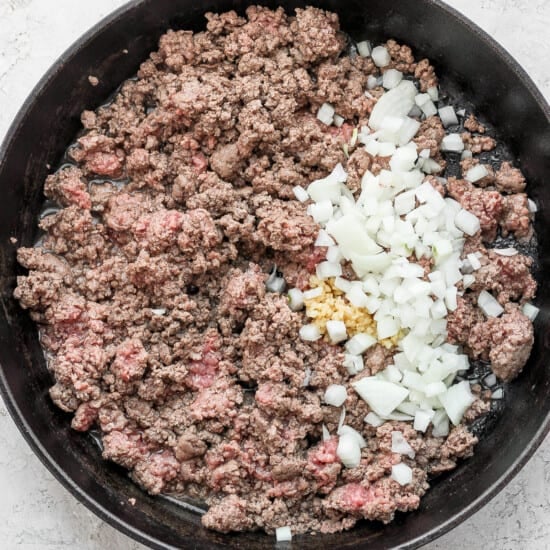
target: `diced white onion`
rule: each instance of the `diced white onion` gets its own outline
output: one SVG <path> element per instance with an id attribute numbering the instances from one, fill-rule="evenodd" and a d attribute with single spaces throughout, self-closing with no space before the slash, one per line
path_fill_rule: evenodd
<path id="1" fill-rule="evenodd" d="M 348 373 L 352 376 L 356 375 L 364 369 L 364 364 L 363 357 L 359 355 L 355 355 L 347 353 L 344 356 L 343 366 L 347 369 Z"/>
<path id="2" fill-rule="evenodd" d="M 363 57 L 368 57 L 370 56 L 372 51 L 372 47 L 370 41 L 365 40 L 365 41 L 358 42 L 356 45 L 359 55 Z"/>
<path id="3" fill-rule="evenodd" d="M 293 192 L 297 200 L 301 202 L 306 202 L 310 198 L 308 193 L 303 187 L 299 186 L 295 186 L 294 188 L 293 186 Z"/>
<path id="4" fill-rule="evenodd" d="M 432 433 L 433 437 L 446 437 L 449 433 L 449 419 L 444 410 L 440 410 L 436 412 L 432 421 L 433 426 Z"/>
<path id="5" fill-rule="evenodd" d="M 342 272 L 342 267 L 340 263 L 334 263 L 327 261 L 319 263 L 316 267 L 316 274 L 318 278 L 322 280 L 327 279 L 333 277 L 337 277 L 341 276 Z"/>
<path id="6" fill-rule="evenodd" d="M 325 201 L 318 202 L 314 204 L 309 205 L 307 211 L 309 215 L 313 218 L 315 222 L 320 223 L 324 223 L 331 219 L 333 214 L 333 206 L 331 200 L 323 200 Z"/>
<path id="7" fill-rule="evenodd" d="M 317 119 L 326 125 L 332 125 L 335 112 L 334 108 L 329 103 L 324 103 L 319 109 L 317 115 Z"/>
<path id="8" fill-rule="evenodd" d="M 378 81 L 376 77 L 370 74 L 367 80 L 367 87 L 370 91 L 378 86 Z"/>
<path id="9" fill-rule="evenodd" d="M 346 468 L 351 468 L 355 467 L 360 464 L 361 456 L 361 448 L 355 436 L 349 433 L 346 433 L 340 436 L 336 453 Z"/>
<path id="10" fill-rule="evenodd" d="M 158 316 L 162 316 L 166 314 L 166 309 L 162 308 L 158 308 L 156 309 L 152 309 L 151 311 L 154 315 Z"/>
<path id="11" fill-rule="evenodd" d="M 471 236 L 475 235 L 480 229 L 480 222 L 478 218 L 473 214 L 466 210 L 463 209 L 457 213 L 454 220 L 456 227 L 468 235 Z"/>
<path id="12" fill-rule="evenodd" d="M 482 290 L 479 295 L 478 300 L 478 305 L 487 316 L 492 317 L 498 317 L 504 312 L 504 308 L 500 304 L 490 293 L 485 290 Z"/>
<path id="13" fill-rule="evenodd" d="M 393 465 L 392 468 L 391 478 L 393 479 L 402 486 L 406 485 L 411 483 L 413 478 L 413 473 L 411 468 L 407 465 L 403 463 L 398 463 L 400 464 Z"/>
<path id="14" fill-rule="evenodd" d="M 502 388 L 497 388 L 492 394 L 491 399 L 495 400 L 499 400 L 503 398 L 504 396 L 504 392 Z"/>
<path id="15" fill-rule="evenodd" d="M 475 271 L 481 268 L 481 264 L 476 254 L 472 253 L 471 253 L 467 255 L 467 259 L 471 266 L 474 271 Z"/>
<path id="16" fill-rule="evenodd" d="M 393 89 L 402 81 L 403 77 L 403 73 L 395 69 L 389 69 L 384 73 L 383 78 L 383 87 L 387 89 Z"/>
<path id="17" fill-rule="evenodd" d="M 323 291 L 321 287 L 316 287 L 303 292 L 303 298 L 306 300 L 313 299 L 318 297 L 322 295 Z"/>
<path id="18" fill-rule="evenodd" d="M 416 87 L 411 81 L 403 80 L 397 87 L 389 91 L 379 98 L 371 113 L 369 120 L 369 126 L 375 130 L 379 130 L 383 121 L 386 116 L 403 117 L 407 116 L 414 104 L 414 98 L 416 94 Z"/>
<path id="19" fill-rule="evenodd" d="M 541 311 L 537 307 L 530 303 L 525 303 L 522 307 L 522 311 L 524 315 L 528 317 L 531 321 L 534 321 L 538 315 L 539 311 Z"/>
<path id="20" fill-rule="evenodd" d="M 398 431 L 392 431 L 391 435 L 392 437 L 391 452 L 396 453 L 403 454 L 409 456 L 409 458 L 414 459 L 415 455 L 414 451 L 408 442 L 405 438 L 402 432 Z"/>
<path id="21" fill-rule="evenodd" d="M 355 438 L 361 449 L 362 448 L 366 447 L 366 442 L 362 435 L 356 430 L 350 426 L 346 425 L 343 425 L 338 431 L 338 435 L 350 434 L 351 435 Z"/>
<path id="22" fill-rule="evenodd" d="M 474 183 L 486 177 L 489 173 L 485 165 L 479 164 L 474 166 L 467 171 L 465 177 L 466 180 L 472 183 Z"/>
<path id="23" fill-rule="evenodd" d="M 316 341 L 321 338 L 321 334 L 318 327 L 313 324 L 306 324 L 301 327 L 299 333 L 301 339 L 305 341 Z"/>
<path id="24" fill-rule="evenodd" d="M 333 384 L 328 386 L 325 392 L 324 399 L 325 403 L 335 407 L 339 407 L 343 405 L 347 398 L 347 391 L 344 385 Z"/>
<path id="25" fill-rule="evenodd" d="M 462 152 L 464 149 L 464 144 L 462 138 L 460 134 L 453 133 L 444 137 L 441 143 L 441 150 L 449 152 Z"/>
<path id="26" fill-rule="evenodd" d="M 278 293 L 282 293 L 286 287 L 286 283 L 283 277 L 278 277 L 274 269 L 272 273 L 269 277 L 266 282 L 266 288 L 269 292 Z"/>
<path id="27" fill-rule="evenodd" d="M 332 343 L 334 344 L 338 343 L 347 339 L 347 332 L 346 327 L 343 321 L 337 320 L 331 320 L 326 322 L 326 327 L 328 335 Z"/>
<path id="28" fill-rule="evenodd" d="M 322 437 L 324 442 L 325 442 L 331 439 L 331 436 L 325 424 L 323 424 L 322 427 Z"/>
<path id="29" fill-rule="evenodd" d="M 533 200 L 529 198 L 528 201 L 528 208 L 531 213 L 536 213 L 538 210 L 538 208 L 536 204 Z"/>
<path id="30" fill-rule="evenodd" d="M 339 127 L 341 127 L 343 124 L 345 120 L 344 117 L 341 116 L 337 114 L 335 114 L 333 118 L 333 122 L 334 126 Z"/>
<path id="31" fill-rule="evenodd" d="M 430 96 L 431 100 L 435 102 L 439 100 L 439 91 L 437 86 L 432 86 L 434 87 L 430 87 L 427 91 L 427 94 Z"/>
<path id="32" fill-rule="evenodd" d="M 297 288 L 293 288 L 288 291 L 288 295 L 289 305 L 290 309 L 294 311 L 300 311 L 304 306 L 304 297 L 303 292 Z"/>
<path id="33" fill-rule="evenodd" d="M 276 538 L 277 542 L 287 542 L 292 540 L 292 536 L 291 529 L 289 526 L 286 526 L 282 527 L 276 528 Z"/>
<path id="34" fill-rule="evenodd" d="M 345 347 L 348 353 L 354 355 L 359 355 L 363 354 L 366 350 L 373 346 L 378 341 L 374 337 L 368 334 L 364 333 L 360 333 L 355 335 L 350 339 L 346 342 Z"/>
<path id="35" fill-rule="evenodd" d="M 366 423 L 374 427 L 378 427 L 384 424 L 384 420 L 380 418 L 377 414 L 373 412 L 369 412 L 365 417 L 364 419 L 365 423 Z"/>
<path id="36" fill-rule="evenodd" d="M 376 66 L 381 67 L 386 67 L 391 61 L 391 57 L 386 47 L 382 46 L 378 46 L 372 49 L 371 56 Z"/>
<path id="37" fill-rule="evenodd" d="M 427 429 L 434 415 L 434 411 L 432 410 L 428 411 L 424 410 L 418 410 L 415 415 L 414 423 L 413 426 L 415 430 L 419 431 L 424 433 Z"/>
<path id="38" fill-rule="evenodd" d="M 499 255 L 508 257 L 513 256 L 518 254 L 518 250 L 512 247 L 511 248 L 507 248 L 499 249 L 497 248 L 493 249 L 495 253 Z"/>
<path id="39" fill-rule="evenodd" d="M 484 378 L 483 381 L 485 385 L 491 388 L 497 384 L 497 379 L 495 375 L 496 374 L 491 373 Z"/>
<path id="40" fill-rule="evenodd" d="M 445 393 L 438 396 L 439 400 L 443 406 L 451 422 L 456 426 L 460 423 L 465 412 L 475 400 L 475 399 L 471 392 L 469 381 L 464 381 L 456 384 L 447 389 Z"/>
<path id="41" fill-rule="evenodd" d="M 318 234 L 317 238 L 314 244 L 319 247 L 327 247 L 334 246 L 335 244 L 334 240 L 332 238 L 325 230 L 321 229 Z"/>
<path id="42" fill-rule="evenodd" d="M 379 380 L 373 377 L 366 377 L 352 384 L 355 390 L 374 412 L 382 416 L 388 415 L 399 405 L 405 400 L 409 393 L 407 389 L 399 385 L 389 382 Z"/>
<path id="43" fill-rule="evenodd" d="M 454 109 L 452 106 L 446 106 L 438 110 L 440 118 L 444 127 L 446 128 L 450 126 L 457 125 L 459 122 Z"/>

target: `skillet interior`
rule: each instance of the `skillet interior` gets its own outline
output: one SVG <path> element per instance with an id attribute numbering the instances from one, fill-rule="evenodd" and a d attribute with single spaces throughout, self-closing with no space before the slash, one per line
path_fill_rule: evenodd
<path id="1" fill-rule="evenodd" d="M 141 541 L 157 547 L 178 546 L 202 548 L 230 547 L 253 549 L 272 543 L 262 534 L 224 536 L 201 529 L 198 515 L 170 502 L 149 497 L 129 481 L 124 470 L 101 461 L 98 450 L 91 439 L 69 430 L 69 418 L 51 403 L 47 391 L 51 383 L 33 325 L 11 297 L 18 271 L 9 237 L 15 236 L 22 245 L 33 243 L 37 216 L 42 202 L 41 188 L 49 166 L 55 166 L 79 128 L 79 112 L 102 103 L 124 79 L 132 75 L 167 27 L 202 29 L 204 11 L 244 10 L 249 1 L 209 0 L 200 3 L 187 0 L 140 0 L 129 4 L 101 23 L 70 49 L 35 89 L 11 129 L 0 153 L 0 186 L 4 199 L 0 207 L 0 283 L 1 308 L 0 313 L 0 382 L 8 407 L 26 438 L 42 460 L 74 494 L 105 519 Z M 545 175 L 550 172 L 550 110 L 524 72 L 483 33 L 448 8 L 432 0 L 393 0 L 390 8 L 381 0 L 361 0 L 308 2 L 340 13 L 342 28 L 357 39 L 367 36 L 375 40 L 392 37 L 414 46 L 416 54 L 427 56 L 435 63 L 443 82 L 458 88 L 499 131 L 499 136 L 511 147 L 529 181 L 529 191 L 540 207 L 535 230 L 543 237 L 548 229 L 545 213 L 550 200 L 550 191 L 544 184 Z M 547 432 L 550 424 L 550 374 L 544 360 L 550 343 L 548 311 L 549 286 L 544 277 L 539 277 L 537 336 L 534 351 L 524 374 L 509 389 L 507 406 L 496 427 L 478 445 L 474 457 L 434 484 L 417 512 L 400 517 L 390 526 L 363 523 L 349 533 L 323 537 L 324 546 L 350 548 L 368 544 L 371 549 L 401 545 L 412 547 L 425 543 L 463 520 L 490 498 L 526 461 Z M 547 273 L 550 243 L 542 238 L 539 247 L 541 273 Z M 299 538 L 300 548 L 318 548 L 320 537 Z M 280 4 L 289 11 L 305 1 L 259 2 L 272 7 Z M 101 84 L 94 89 L 87 81 L 89 73 L 99 77 Z M 134 508 L 127 503 L 132 496 L 137 500 Z"/>

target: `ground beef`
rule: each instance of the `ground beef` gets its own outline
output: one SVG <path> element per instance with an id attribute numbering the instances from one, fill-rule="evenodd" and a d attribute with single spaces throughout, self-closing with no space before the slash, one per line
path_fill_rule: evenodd
<path id="1" fill-rule="evenodd" d="M 504 314 L 498 318 L 490 318 L 483 322 L 473 326 L 468 339 L 468 344 L 474 355 L 490 361 L 493 372 L 504 381 L 510 381 L 519 375 L 526 363 L 531 351 L 534 341 L 533 326 L 529 319 L 514 305 L 509 303 Z"/>
<path id="2" fill-rule="evenodd" d="M 109 104 L 81 115 L 84 131 L 68 151 L 69 163 L 47 178 L 43 193 L 56 204 L 41 218 L 41 246 L 18 249 L 18 262 L 30 272 L 18 278 L 15 296 L 39 324 L 41 340 L 55 382 L 49 393 L 56 406 L 73 415 L 72 426 L 77 431 L 100 430 L 104 457 L 128 469 L 133 479 L 152 494 L 188 495 L 204 501 L 208 509 L 201 522 L 207 527 L 224 532 L 291 526 L 293 533 L 312 532 L 331 533 L 350 528 L 361 518 L 390 522 L 398 511 L 416 510 L 432 476 L 455 467 L 458 459 L 470 456 L 477 440 L 463 424 L 452 428 L 447 438 L 415 431 L 410 423 L 387 421 L 377 429 L 365 423 L 369 408 L 349 384 L 382 371 L 393 363 L 395 350 L 377 343 L 364 353 L 364 370 L 352 378 L 344 365 L 344 349 L 324 341 L 306 342 L 298 337 L 306 315 L 291 310 L 286 296 L 266 290 L 268 274 L 275 268 L 288 284 L 306 290 L 327 248 L 314 246 L 319 228 L 292 189 L 326 177 L 340 161 L 349 175 L 348 186 L 358 197 L 366 170 L 376 175 L 389 168 L 390 158 L 374 157 L 353 140 L 354 130 L 364 125 L 383 90 L 379 85 L 365 94 L 368 79 L 393 68 L 416 78 L 423 93 L 439 84 L 429 60 L 416 61 L 409 46 L 386 42 L 392 62 L 380 71 L 369 57 L 343 55 L 347 42 L 335 14 L 311 7 L 288 14 L 253 5 L 243 18 L 235 13 L 208 14 L 205 32 L 168 31 L 132 80 L 125 82 Z M 462 179 L 425 177 L 443 197 L 448 194 L 481 219 L 481 233 L 467 239 L 464 252 L 482 252 L 482 265 L 471 288 L 458 298 L 458 308 L 447 317 L 449 342 L 463 346 L 472 357 L 491 361 L 496 376 L 510 381 L 524 366 L 533 342 L 533 327 L 516 304 L 531 300 L 536 292 L 529 259 L 521 255 L 501 257 L 483 247 L 501 233 L 527 239 L 532 231 L 523 175 L 507 162 L 474 185 Z M 346 424 L 361 432 L 367 442 L 357 468 L 345 468 L 336 454 L 341 409 L 325 404 L 325 391 L 331 383 L 348 386 Z M 438 116 L 423 119 L 415 141 L 419 151 L 427 149 L 443 170 L 448 163 L 439 148 L 446 133 Z M 487 319 L 475 303 L 481 288 L 490 290 L 507 309 L 502 317 Z M 494 148 L 492 137 L 464 132 L 465 146 L 475 154 Z M 328 101 L 345 121 L 340 127 L 324 125 L 316 118 L 317 109 Z M 400 431 L 416 453 L 414 459 L 391 451 L 392 431 Z M 413 483 L 402 486 L 391 477 L 392 467 L 402 461 L 413 469 Z M 480 391 L 465 418 L 469 421 L 486 412 L 488 400 Z M 485 129 L 471 116 L 465 129 L 482 135 Z M 463 176 L 479 159 L 462 160 Z M 428 274 L 434 261 L 424 257 L 418 261 Z M 343 262 L 343 276 L 352 276 L 350 262 Z M 323 438 L 323 425 L 334 435 Z"/>
<path id="3" fill-rule="evenodd" d="M 475 272 L 475 282 L 471 289 L 478 290 L 487 289 L 504 305 L 512 300 L 523 303 L 532 300 L 535 295 L 537 284 L 531 274 L 532 259 L 522 254 L 518 254 L 511 256 L 503 256 L 489 249 L 485 256 L 481 258 L 482 267 Z"/>

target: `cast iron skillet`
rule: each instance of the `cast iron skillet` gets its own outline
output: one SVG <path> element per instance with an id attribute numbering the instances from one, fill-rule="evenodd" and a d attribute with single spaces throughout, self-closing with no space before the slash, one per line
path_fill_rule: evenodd
<path id="1" fill-rule="evenodd" d="M 86 506 L 126 534 L 154 548 L 232 548 L 260 549 L 274 542 L 262 534 L 221 535 L 201 529 L 199 515 L 170 501 L 148 496 L 130 482 L 124 470 L 101 460 L 98 449 L 89 438 L 69 429 L 69 417 L 53 406 L 48 396 L 50 381 L 33 324 L 12 298 L 16 274 L 15 247 L 8 238 L 17 237 L 19 246 L 32 244 L 42 199 L 41 188 L 49 167 L 56 165 L 79 128 L 79 112 L 100 105 L 124 79 L 134 75 L 140 62 L 156 45 L 159 36 L 168 28 L 202 29 L 204 11 L 244 10 L 250 2 L 243 0 L 138 0 L 129 3 L 97 25 L 65 53 L 35 88 L 14 122 L 0 151 L 0 260 L 0 385 L 6 404 L 24 437 L 48 469 Z M 518 159 L 529 182 L 529 191 L 540 207 L 535 228 L 541 237 L 550 232 L 550 219 L 546 216 L 550 193 L 544 178 L 550 174 L 550 109 L 528 76 L 493 40 L 456 12 L 437 0 L 327 0 L 307 2 L 339 13 L 343 29 L 356 39 L 368 36 L 377 41 L 392 37 L 414 46 L 417 54 L 430 57 L 444 81 L 457 86 L 497 128 Z M 546 355 L 550 346 L 549 287 L 547 279 L 541 276 L 537 302 L 542 311 L 536 322 L 536 344 L 525 372 L 508 390 L 507 407 L 492 431 L 477 446 L 475 456 L 435 483 L 417 512 L 401 516 L 389 526 L 363 522 L 350 532 L 331 536 L 295 538 L 295 546 L 306 549 L 323 547 L 360 548 L 418 547 L 459 524 L 494 496 L 523 466 L 550 429 L 550 376 Z M 541 273 L 549 273 L 550 239 L 540 239 L 539 252 Z M 299 0 L 267 1 L 259 3 L 291 9 L 306 4 Z M 94 88 L 87 81 L 91 73 L 99 78 L 101 84 Z M 127 499 L 136 498 L 135 507 Z"/>

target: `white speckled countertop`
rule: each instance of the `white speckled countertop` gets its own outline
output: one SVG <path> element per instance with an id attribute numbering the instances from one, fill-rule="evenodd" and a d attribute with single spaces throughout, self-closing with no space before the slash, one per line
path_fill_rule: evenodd
<path id="1" fill-rule="evenodd" d="M 144 548 L 105 524 L 74 499 L 47 471 L 29 449 L 0 401 L 0 518 L 0 547 L 4 550 L 59 550 L 63 549 L 92 550 L 108 549 L 135 550 Z M 37 81 L 61 53 L 87 29 L 109 12 L 124 4 L 124 0 L 95 0 L 91 1 L 57 0 L 0 0 L 0 142 L 20 106 Z M 464 548 L 470 549 L 529 550 L 550 549 L 550 440 L 548 438 L 520 474 L 494 499 L 470 519 L 451 532 L 424 548 L 428 550 Z M 488 32 L 510 51 L 533 78 L 546 97 L 550 100 L 550 0 L 448 0 L 449 4 L 458 9 Z"/>

